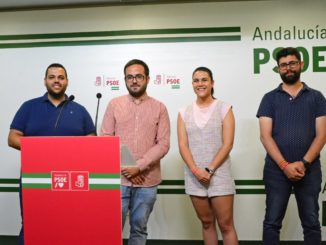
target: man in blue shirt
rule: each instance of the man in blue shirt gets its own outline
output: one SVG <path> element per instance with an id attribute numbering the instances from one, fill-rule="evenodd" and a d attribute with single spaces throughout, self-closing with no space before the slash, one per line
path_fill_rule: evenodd
<path id="1" fill-rule="evenodd" d="M 8 143 L 10 147 L 20 150 L 20 138 L 27 136 L 78 136 L 95 135 L 95 127 L 89 114 L 85 108 L 79 104 L 73 101 L 74 97 L 72 96 L 68 97 L 65 93 L 68 85 L 68 79 L 66 70 L 61 64 L 56 63 L 49 65 L 46 71 L 44 81 L 47 91 L 43 96 L 27 101 L 23 104 L 17 112 L 10 126 L 10 130 L 8 138 Z M 20 244 L 23 244 L 23 227 L 20 233 Z"/>
<path id="2" fill-rule="evenodd" d="M 263 97 L 257 113 L 259 120 L 261 141 L 267 152 L 264 169 L 264 181 L 266 193 L 266 211 L 263 226 L 263 244 L 278 245 L 280 240 L 279 236 L 290 195 L 293 190 L 297 203 L 299 215 L 303 229 L 305 244 L 314 245 L 321 244 L 321 230 L 319 220 L 319 207 L 318 200 L 321 187 L 321 166 L 319 155 L 326 142 L 326 101 L 322 93 L 309 87 L 299 79 L 303 65 L 300 54 L 297 49 L 289 47 L 279 51 L 276 58 L 281 78 L 284 82 Z"/>

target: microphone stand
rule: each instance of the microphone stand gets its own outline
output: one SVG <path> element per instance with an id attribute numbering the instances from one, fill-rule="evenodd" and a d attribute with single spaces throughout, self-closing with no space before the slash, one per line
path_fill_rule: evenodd
<path id="1" fill-rule="evenodd" d="M 75 97 L 73 96 L 75 95 L 70 95 L 68 99 L 66 100 L 65 101 L 62 106 L 61 108 L 58 116 L 55 123 L 54 128 L 57 129 L 59 121 L 60 120 L 63 109 L 65 106 L 67 104 L 71 101 L 73 101 Z"/>
<path id="2" fill-rule="evenodd" d="M 98 114 L 99 108 L 100 98 L 101 100 L 102 95 L 101 93 L 97 93 L 96 96 L 98 100 L 97 102 L 97 106 L 95 118 L 95 133 L 96 137 L 98 135 L 97 132 L 97 128 Z"/>

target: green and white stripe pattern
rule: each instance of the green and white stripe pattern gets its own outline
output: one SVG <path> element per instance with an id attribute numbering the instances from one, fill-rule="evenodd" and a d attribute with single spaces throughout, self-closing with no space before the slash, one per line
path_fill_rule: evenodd
<path id="1" fill-rule="evenodd" d="M 148 43 L 167 43 L 190 42 L 204 42 L 237 41 L 241 41 L 241 28 L 238 26 L 232 26 L 228 27 L 185 28 L 163 29 L 126 30 L 109 31 L 87 32 L 59 33 L 28 34 L 16 35 L 0 35 L 0 49 L 19 48 L 48 47 L 63 46 L 101 45 L 129 44 Z"/>
<path id="2" fill-rule="evenodd" d="M 90 173 L 89 176 L 89 189 L 91 190 L 102 189 L 119 189 L 120 187 L 121 182 L 120 178 L 120 174 L 100 174 Z M 22 188 L 28 188 L 47 189 L 51 189 L 52 187 L 52 182 L 51 173 L 25 173 L 23 174 L 22 175 Z"/>
<path id="3" fill-rule="evenodd" d="M 236 190 L 236 194 L 265 194 L 264 186 L 262 180 L 235 180 Z M 184 180 L 163 180 L 161 184 L 159 185 L 158 189 L 158 193 L 161 194 L 185 194 Z"/>
<path id="4" fill-rule="evenodd" d="M 5 179 L 0 179 L 0 192 L 18 192 L 19 190 L 19 179 L 13 179 L 3 178 Z"/>

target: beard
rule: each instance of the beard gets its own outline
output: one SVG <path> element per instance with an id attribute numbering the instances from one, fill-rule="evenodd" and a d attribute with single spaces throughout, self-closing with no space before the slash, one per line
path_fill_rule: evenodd
<path id="1" fill-rule="evenodd" d="M 46 85 L 47 91 L 50 96 L 55 99 L 59 99 L 58 100 L 62 98 L 63 97 L 64 97 L 66 89 L 66 87 L 62 87 L 62 90 L 58 92 L 52 91 L 54 90 L 50 87 L 52 86 Z"/>
<path id="2" fill-rule="evenodd" d="M 61 99 L 63 96 L 64 98 L 65 92 L 63 91 L 59 93 L 56 93 L 51 90 L 49 90 L 48 93 L 52 98 L 57 99 Z"/>
<path id="3" fill-rule="evenodd" d="M 138 98 L 142 96 L 146 91 L 147 87 L 147 84 L 146 84 L 137 91 L 132 90 L 132 88 L 131 88 L 127 86 L 126 86 L 129 93 L 132 97 Z"/>
<path id="4" fill-rule="evenodd" d="M 294 74 L 290 75 L 287 75 L 287 73 L 280 74 L 281 78 L 285 84 L 292 85 L 296 83 L 298 81 L 299 81 L 301 73 L 301 69 L 298 71 L 292 73 Z"/>

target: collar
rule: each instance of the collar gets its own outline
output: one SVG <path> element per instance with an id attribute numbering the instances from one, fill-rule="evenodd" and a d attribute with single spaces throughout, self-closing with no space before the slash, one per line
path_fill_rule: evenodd
<path id="1" fill-rule="evenodd" d="M 52 104 L 53 103 L 49 100 L 48 96 L 48 92 L 47 92 L 41 97 L 43 103 L 44 102 L 48 102 Z M 60 103 L 59 106 L 68 100 L 68 97 L 65 93 L 65 100 Z"/>
<path id="2" fill-rule="evenodd" d="M 311 88 L 308 86 L 303 82 L 302 81 L 303 87 L 301 90 L 302 92 L 305 91 L 311 91 Z M 282 87 L 282 84 L 284 83 L 280 83 L 278 87 L 276 89 L 277 92 L 285 92 Z"/>

